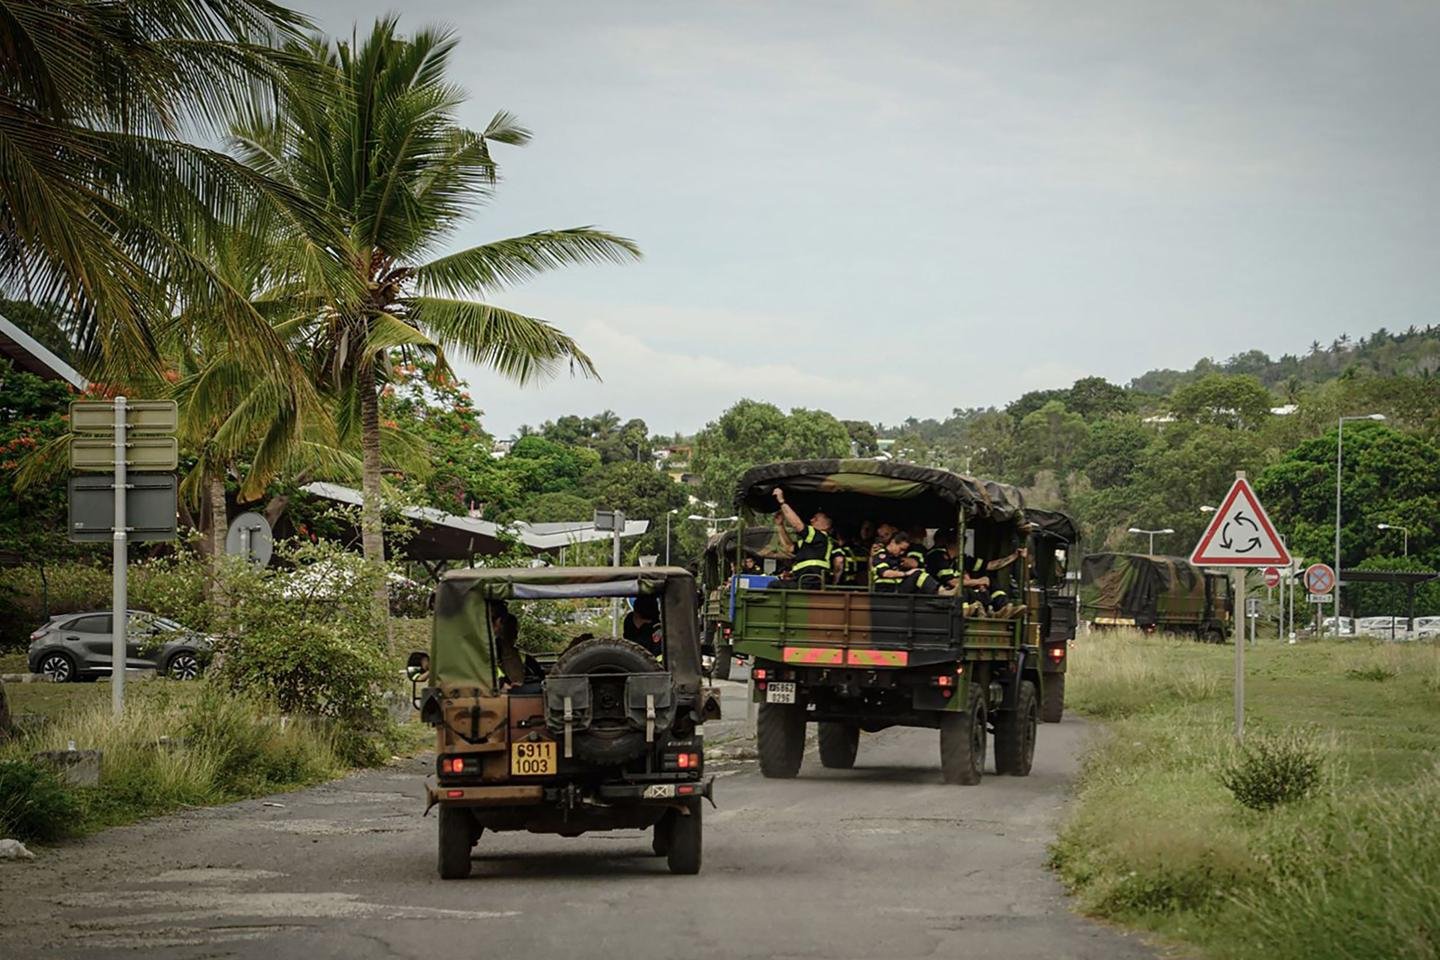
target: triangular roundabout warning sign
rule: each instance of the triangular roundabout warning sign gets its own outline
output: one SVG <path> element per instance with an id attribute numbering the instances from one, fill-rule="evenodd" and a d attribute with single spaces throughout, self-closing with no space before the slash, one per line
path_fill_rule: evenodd
<path id="1" fill-rule="evenodd" d="M 1191 562 L 1198 566 L 1289 566 L 1291 558 L 1247 480 L 1242 477 L 1237 478 L 1190 557 Z"/>

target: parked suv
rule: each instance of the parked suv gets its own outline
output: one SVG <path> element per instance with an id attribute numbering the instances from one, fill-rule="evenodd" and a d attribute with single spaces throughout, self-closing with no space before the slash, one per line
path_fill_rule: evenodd
<path id="1" fill-rule="evenodd" d="M 54 682 L 76 682 L 110 675 L 113 669 L 112 650 L 113 622 L 110 610 L 66 614 L 54 617 L 31 634 L 28 659 L 30 672 L 48 675 Z M 144 611 L 130 610 L 128 623 L 126 665 L 127 669 L 152 669 L 173 679 L 192 679 L 198 676 L 210 651 L 209 639 L 175 622 Z"/>

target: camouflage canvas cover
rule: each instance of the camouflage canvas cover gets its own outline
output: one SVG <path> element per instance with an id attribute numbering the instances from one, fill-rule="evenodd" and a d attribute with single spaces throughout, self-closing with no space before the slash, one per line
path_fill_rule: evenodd
<path id="1" fill-rule="evenodd" d="M 558 599 L 570 597 L 630 597 L 649 594 L 662 595 L 662 620 L 667 650 L 666 665 L 683 691 L 687 685 L 698 691 L 700 674 L 700 642 L 696 631 L 695 582 L 688 570 L 672 567 L 544 567 L 453 570 L 446 573 L 437 584 L 431 643 L 431 675 L 433 684 L 442 688 L 476 688 L 488 692 L 495 687 L 495 667 L 487 601 Z"/>
<path id="2" fill-rule="evenodd" d="M 1108 612 L 1116 612 L 1135 619 L 1143 625 L 1160 620 L 1203 620 L 1206 614 L 1205 578 L 1202 571 L 1181 557 L 1110 553 L 1087 555 L 1082 562 L 1082 582 L 1097 589 L 1095 607 Z"/>
<path id="3" fill-rule="evenodd" d="M 1078 542 L 1080 535 L 1078 525 L 1074 519 L 1063 512 L 1030 507 L 1025 508 L 1025 520 L 1038 527 L 1040 532 L 1072 544 Z"/>
<path id="4" fill-rule="evenodd" d="M 1025 506 L 1020 491 L 1012 486 L 907 463 L 866 459 L 821 459 L 772 463 L 750 468 L 739 480 L 734 498 L 737 506 L 771 514 L 775 508 L 772 491 L 780 486 L 800 513 L 823 507 L 839 515 L 872 516 L 882 511 L 886 518 L 898 523 L 929 522 L 961 510 L 966 517 L 1008 522 L 1022 518 Z"/>

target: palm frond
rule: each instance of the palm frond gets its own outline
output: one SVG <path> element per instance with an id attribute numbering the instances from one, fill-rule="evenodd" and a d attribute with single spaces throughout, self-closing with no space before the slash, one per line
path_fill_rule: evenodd
<path id="1" fill-rule="evenodd" d="M 598 377 L 593 363 L 573 339 L 545 321 L 483 303 L 431 297 L 413 297 L 404 301 L 408 319 L 448 351 L 457 353 L 518 383 L 524 384 L 553 375 L 565 364 L 587 377 Z"/>
<path id="2" fill-rule="evenodd" d="M 458 295 L 481 293 L 520 283 L 551 270 L 579 264 L 632 262 L 641 259 L 641 252 L 633 241 L 588 226 L 552 231 L 542 231 L 478 246 L 439 258 L 414 268 L 414 278 L 421 292 Z"/>

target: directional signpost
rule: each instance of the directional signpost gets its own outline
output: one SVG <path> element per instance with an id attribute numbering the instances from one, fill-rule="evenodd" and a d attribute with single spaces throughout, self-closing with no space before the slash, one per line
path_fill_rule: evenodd
<path id="1" fill-rule="evenodd" d="M 177 443 L 173 435 L 179 423 L 175 401 L 129 401 L 122 396 L 110 401 L 75 401 L 70 404 L 71 443 L 70 462 L 72 470 L 112 474 L 108 477 L 73 477 L 69 484 L 69 538 L 76 541 L 112 540 L 112 710 L 117 717 L 123 714 L 128 596 L 128 541 L 173 539 L 176 531 L 176 491 Z M 131 469 L 150 472 L 127 473 Z"/>
<path id="2" fill-rule="evenodd" d="M 1237 568 L 1235 579 L 1236 611 L 1248 611 L 1245 594 L 1246 567 L 1290 567 L 1292 559 L 1282 539 L 1277 533 L 1242 471 L 1236 473 L 1236 479 L 1189 558 L 1197 566 L 1225 566 Z M 1235 679 L 1234 684 L 1235 734 L 1238 740 L 1244 736 L 1244 639 L 1243 630 L 1235 639 Z"/>

